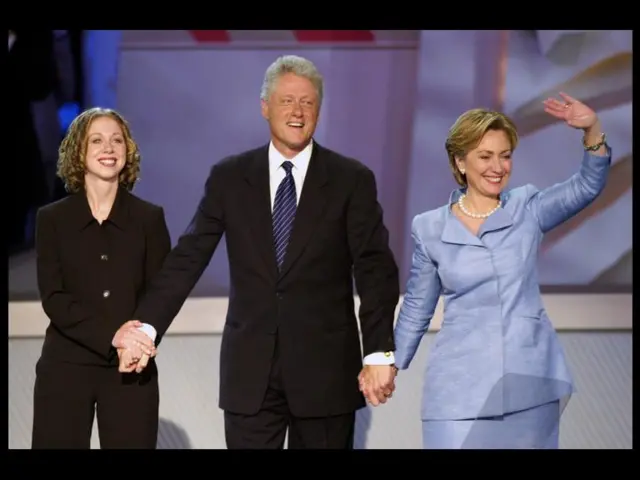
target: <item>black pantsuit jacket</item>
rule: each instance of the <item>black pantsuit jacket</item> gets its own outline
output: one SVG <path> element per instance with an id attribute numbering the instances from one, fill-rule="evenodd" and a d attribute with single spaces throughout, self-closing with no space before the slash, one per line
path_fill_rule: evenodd
<path id="1" fill-rule="evenodd" d="M 373 173 L 363 164 L 315 144 L 312 154 L 283 267 L 278 271 L 275 258 L 269 185 L 268 145 L 223 160 L 213 167 L 206 182 L 204 195 L 188 228 L 168 257 L 140 304 L 135 318 L 155 326 L 160 340 L 208 264 L 223 234 L 226 238 L 231 280 L 229 303 L 221 347 L 220 408 L 234 413 L 253 414 L 259 410 L 267 387 L 276 340 L 288 404 L 292 414 L 301 417 L 320 417 L 348 413 L 364 406 L 364 399 L 358 388 L 357 376 L 362 366 L 362 354 L 394 350 L 393 325 L 395 308 L 399 299 L 398 269 L 388 245 L 388 232 L 384 225 Z M 354 307 L 353 278 L 361 301 L 360 315 L 363 343 L 362 353 Z"/>
<path id="2" fill-rule="evenodd" d="M 84 190 L 39 209 L 36 224 L 37 277 L 42 306 L 51 321 L 46 333 L 40 362 L 109 366 L 118 366 L 117 353 L 111 344 L 114 335 L 121 325 L 132 318 L 140 295 L 151 277 L 159 270 L 171 244 L 162 208 L 140 199 L 120 186 L 108 219 L 100 224 L 93 218 Z"/>

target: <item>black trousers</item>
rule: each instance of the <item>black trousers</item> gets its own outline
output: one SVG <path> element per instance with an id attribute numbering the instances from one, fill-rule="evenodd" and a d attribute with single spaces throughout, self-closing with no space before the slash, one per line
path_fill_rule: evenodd
<path id="1" fill-rule="evenodd" d="M 276 345 L 268 387 L 260 411 L 254 415 L 245 415 L 224 411 L 226 445 L 228 449 L 283 449 L 288 429 L 288 449 L 353 449 L 355 421 L 355 412 L 336 416 L 313 418 L 301 418 L 293 416 L 289 410 L 283 385 L 277 344 Z"/>
<path id="2" fill-rule="evenodd" d="M 40 361 L 37 366 L 34 393 L 32 449 L 89 449 L 93 423 L 96 414 L 101 449 L 156 449 L 159 415 L 159 392 L 156 363 L 152 361 L 142 373 L 119 373 L 116 367 L 105 367 L 46 362 Z"/>

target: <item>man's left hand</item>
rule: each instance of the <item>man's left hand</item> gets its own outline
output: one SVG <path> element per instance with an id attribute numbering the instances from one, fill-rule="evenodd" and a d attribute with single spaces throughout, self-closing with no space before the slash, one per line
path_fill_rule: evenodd
<path id="1" fill-rule="evenodd" d="M 395 387 L 395 378 L 397 370 L 394 365 L 366 365 L 362 370 L 358 377 L 360 389 L 370 403 L 374 406 L 386 403 L 387 399 L 391 398 Z"/>

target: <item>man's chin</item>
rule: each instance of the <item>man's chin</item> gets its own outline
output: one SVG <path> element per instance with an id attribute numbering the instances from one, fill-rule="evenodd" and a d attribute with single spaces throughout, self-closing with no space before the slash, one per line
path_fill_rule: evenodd
<path id="1" fill-rule="evenodd" d="M 305 149 L 309 144 L 311 140 L 311 138 L 306 138 L 308 139 L 301 140 L 297 140 L 293 141 L 289 140 L 285 142 L 283 142 L 285 147 L 290 151 L 298 153 Z"/>

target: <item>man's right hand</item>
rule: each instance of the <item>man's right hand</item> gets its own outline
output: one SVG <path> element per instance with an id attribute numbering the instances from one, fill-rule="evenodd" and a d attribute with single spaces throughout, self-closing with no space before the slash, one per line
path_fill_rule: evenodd
<path id="1" fill-rule="evenodd" d="M 145 354 L 151 356 L 155 356 L 155 345 L 152 339 L 138 328 L 142 326 L 142 323 L 136 320 L 132 320 L 125 323 L 121 326 L 113 337 L 112 344 L 116 349 L 125 349 L 129 351 L 136 362 Z"/>

